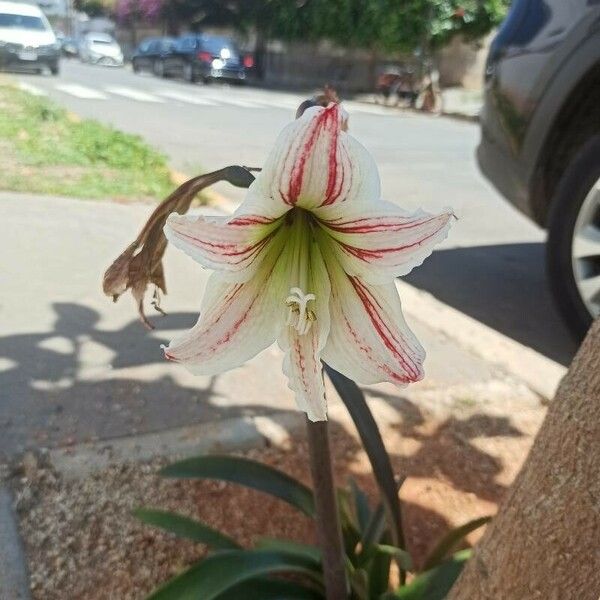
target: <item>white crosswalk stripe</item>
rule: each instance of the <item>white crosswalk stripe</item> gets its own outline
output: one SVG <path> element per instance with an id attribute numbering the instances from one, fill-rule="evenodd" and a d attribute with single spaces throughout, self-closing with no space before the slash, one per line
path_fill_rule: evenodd
<path id="1" fill-rule="evenodd" d="M 157 90 L 153 92 L 160 96 L 187 103 L 206 106 L 214 106 L 218 103 L 213 100 L 196 95 L 178 91 L 176 90 L 166 90 Z"/>
<path id="2" fill-rule="evenodd" d="M 207 96 L 207 98 L 219 104 L 225 104 L 243 108 L 265 108 L 265 105 L 259 102 L 255 101 L 246 100 L 235 98 L 225 97 Z"/>
<path id="3" fill-rule="evenodd" d="M 151 94 L 131 88 L 119 86 L 110 86 L 104 88 L 109 93 L 121 96 L 141 102 L 158 103 L 164 103 L 163 99 Z"/>
<path id="4" fill-rule="evenodd" d="M 55 89 L 81 99 L 87 99 L 106 100 L 108 96 L 96 90 L 77 84 L 57 84 Z"/>
<path id="5" fill-rule="evenodd" d="M 202 87 L 192 88 L 188 91 L 168 87 L 156 88 L 150 91 L 122 86 L 106 86 L 103 91 L 98 90 L 75 83 L 61 83 L 54 86 L 56 90 L 82 99 L 99 100 L 108 100 L 112 94 L 135 101 L 147 103 L 163 103 L 172 100 L 201 107 L 235 106 L 240 108 L 255 109 L 277 109 L 295 111 L 302 100 L 301 96 L 270 94 L 245 90 L 240 91 L 212 89 L 210 91 Z M 343 106 L 352 114 L 388 115 L 396 113 L 394 109 L 382 106 L 372 105 L 350 100 L 343 102 Z M 37 96 L 47 96 L 48 92 L 41 88 L 25 82 L 19 82 L 19 87 L 23 90 Z"/>
<path id="6" fill-rule="evenodd" d="M 41 97 L 49 95 L 45 90 L 31 84 L 24 82 L 19 82 L 18 88 L 35 96 Z"/>

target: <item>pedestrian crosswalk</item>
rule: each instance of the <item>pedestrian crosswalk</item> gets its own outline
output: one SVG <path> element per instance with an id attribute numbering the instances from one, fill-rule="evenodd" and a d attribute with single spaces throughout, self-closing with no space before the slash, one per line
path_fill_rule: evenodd
<path id="1" fill-rule="evenodd" d="M 203 107 L 234 107 L 242 109 L 271 109 L 276 108 L 294 111 L 302 99 L 290 94 L 270 93 L 259 91 L 200 88 L 179 89 L 175 86 L 146 89 L 117 85 L 92 87 L 73 82 L 57 82 L 50 84 L 46 81 L 44 87 L 22 80 L 18 86 L 23 90 L 36 96 L 50 96 L 54 91 L 83 100 L 104 102 L 115 98 L 148 104 L 180 103 Z M 392 110 L 384 107 L 359 103 L 354 101 L 348 101 L 343 104 L 349 112 L 379 115 L 391 114 Z"/>
<path id="2" fill-rule="evenodd" d="M 93 89 L 77 84 L 59 84 L 55 86 L 55 89 L 79 98 L 86 99 L 106 100 L 108 97 L 103 93 Z"/>

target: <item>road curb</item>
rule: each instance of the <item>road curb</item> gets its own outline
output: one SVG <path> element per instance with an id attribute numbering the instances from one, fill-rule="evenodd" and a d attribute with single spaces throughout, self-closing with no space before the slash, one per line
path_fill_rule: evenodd
<path id="1" fill-rule="evenodd" d="M 305 421 L 303 414 L 298 411 L 274 415 L 245 416 L 209 422 L 150 433 L 134 435 L 50 450 L 49 457 L 50 465 L 66 480 L 78 479 L 117 462 L 134 462 L 145 461 L 158 457 L 186 457 L 200 454 L 242 451 L 254 448 L 284 445 L 290 437 L 304 427 Z"/>
<path id="2" fill-rule="evenodd" d="M 457 342 L 461 346 L 491 363 L 499 365 L 502 369 L 525 383 L 530 389 L 548 401 L 552 399 L 561 380 L 567 371 L 565 367 L 487 326 L 457 310 L 441 302 L 429 293 L 418 289 L 402 281 L 397 280 L 396 285 L 406 312 L 415 318 Z"/>
<path id="3" fill-rule="evenodd" d="M 9 487 L 4 484 L 0 483 L 0 600 L 30 600 L 29 578 L 27 572 L 26 561 L 18 528 L 17 520 L 13 505 L 13 496 Z"/>

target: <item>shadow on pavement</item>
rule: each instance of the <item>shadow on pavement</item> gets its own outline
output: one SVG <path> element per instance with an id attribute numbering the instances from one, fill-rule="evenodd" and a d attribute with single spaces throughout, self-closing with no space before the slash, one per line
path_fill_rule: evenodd
<path id="1" fill-rule="evenodd" d="M 420 267 L 405 278 L 410 284 L 433 294 L 436 298 L 511 338 L 564 365 L 569 364 L 577 348 L 556 310 L 546 282 L 544 260 L 544 244 L 539 242 L 450 249 L 437 251 Z"/>
<path id="2" fill-rule="evenodd" d="M 228 406 L 218 403 L 219 394 L 215 388 L 218 377 L 211 378 L 204 387 L 186 388 L 169 376 L 144 381 L 144 374 L 139 378 L 111 378 L 109 370 L 146 366 L 165 362 L 159 345 L 168 343 L 170 339 L 151 337 L 136 319 L 117 331 L 98 329 L 99 314 L 88 307 L 72 303 L 54 303 L 56 320 L 52 331 L 19 334 L 0 338 L 0 361 L 4 362 L 0 375 L 0 457 L 14 455 L 28 447 L 52 447 L 161 430 L 219 419 L 279 412 L 271 407 L 239 404 Z M 193 325 L 197 317 L 196 313 L 178 313 L 155 319 L 158 330 L 184 329 Z"/>

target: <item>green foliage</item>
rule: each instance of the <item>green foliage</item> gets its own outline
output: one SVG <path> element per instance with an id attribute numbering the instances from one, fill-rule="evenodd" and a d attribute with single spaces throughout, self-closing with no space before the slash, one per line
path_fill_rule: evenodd
<path id="1" fill-rule="evenodd" d="M 235 483 L 267 493 L 283 500 L 309 516 L 314 516 L 314 500 L 311 490 L 293 478 L 273 468 L 251 460 L 233 456 L 207 455 L 184 460 L 164 468 L 160 473 L 166 477 L 205 479 L 216 479 Z"/>
<path id="2" fill-rule="evenodd" d="M 326 372 L 352 417 L 371 463 L 382 499 L 373 509 L 366 495 L 354 481 L 350 481 L 348 489 L 339 489 L 337 495 L 339 520 L 341 525 L 347 577 L 351 590 L 351 600 L 443 600 L 468 557 L 468 550 L 448 557 L 453 548 L 469 533 L 488 522 L 488 518 L 477 519 L 450 532 L 440 540 L 425 562 L 422 572 L 417 572 L 410 553 L 405 548 L 398 491 L 390 461 L 375 421 L 360 389 L 352 381 L 326 366 Z M 155 592 L 150 598 L 154 600 L 214 599 L 219 600 L 287 600 L 324 600 L 321 553 L 318 547 L 287 540 L 260 538 L 252 549 L 241 550 L 232 539 L 206 525 L 178 515 L 156 510 L 139 509 L 134 513 L 145 522 L 163 529 L 177 536 L 198 541 L 208 546 L 209 555 Z M 311 518 L 315 517 L 314 497 L 311 490 L 295 479 L 276 469 L 248 459 L 230 456 L 206 455 L 180 461 L 164 468 L 161 473 L 167 477 L 220 480 L 248 487 L 281 499 Z M 390 572 L 394 562 L 400 573 L 400 588 L 390 592 Z M 294 574 L 294 581 L 282 580 L 278 576 Z M 406 585 L 406 573 L 413 575 Z"/>
<path id="3" fill-rule="evenodd" d="M 0 86 L 0 138 L 4 159 L 0 182 L 2 189 L 48 193 L 95 198 L 111 197 L 160 198 L 171 192 L 172 184 L 165 158 L 147 145 L 141 138 L 124 133 L 91 120 L 81 120 L 58 107 L 46 98 L 40 98 L 8 86 Z"/>
<path id="4" fill-rule="evenodd" d="M 435 567 L 418 575 L 410 584 L 401 587 L 396 591 L 383 595 L 381 600 L 444 600 L 471 554 L 471 550 L 465 550 L 455 554 L 449 559 L 441 563 Z"/>
<path id="5" fill-rule="evenodd" d="M 282 0 L 233 0 L 226 2 L 215 0 L 165 0 L 163 12 L 169 23 L 178 22 L 197 29 L 208 26 L 226 26 L 245 32 L 256 30 L 260 37 L 284 39 L 316 40 L 329 39 L 343 47 L 358 47 L 383 51 L 413 51 L 418 48 L 424 49 L 443 44 L 455 33 L 461 33 L 470 39 L 482 37 L 502 21 L 510 5 L 510 0 Z"/>
<path id="6" fill-rule="evenodd" d="M 150 596 L 151 600 L 183 600 L 189 598 L 217 599 L 221 600 L 238 598 L 267 600 L 271 598 L 283 599 L 323 599 L 320 549 L 314 546 L 281 539 L 260 538 L 253 549 L 243 550 L 232 539 L 202 523 L 164 511 L 137 508 L 134 514 L 143 521 L 182 538 L 195 540 L 206 545 L 211 552 L 209 556 L 164 585 Z M 467 533 L 486 523 L 488 519 L 478 519 L 447 534 L 426 561 L 427 570 L 414 578 L 409 585 L 402 585 L 396 592 L 389 592 L 390 569 L 393 561 L 404 571 L 415 572 L 412 558 L 406 550 L 387 543 L 389 532 L 385 523 L 385 511 L 381 503 L 372 511 L 364 492 L 352 481 L 349 490 L 338 489 L 338 504 L 346 555 L 347 572 L 354 600 L 391 600 L 398 597 L 407 600 L 442 600 L 468 557 L 468 553 L 460 552 L 447 560 L 447 552 Z M 295 500 L 297 490 L 307 489 L 300 483 L 277 470 L 247 459 L 208 455 L 175 463 L 163 470 L 169 477 L 180 476 L 187 478 L 216 479 L 248 485 L 248 479 L 239 475 L 242 471 L 252 474 L 252 488 L 285 500 L 305 514 L 306 503 Z M 282 581 L 272 576 L 294 573 L 301 576 L 299 582 Z"/>
<path id="7" fill-rule="evenodd" d="M 287 37 L 306 38 L 328 38 L 342 46 L 370 48 L 385 51 L 412 51 L 418 48 L 427 50 L 432 46 L 444 44 L 454 34 L 461 33 L 470 39 L 482 37 L 503 20 L 510 5 L 510 0 L 401 0 L 312 0 L 305 4 L 290 23 L 281 22 L 281 30 Z"/>

